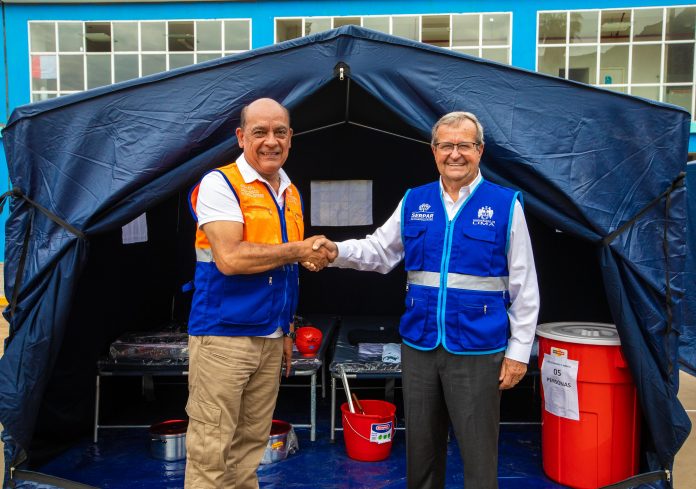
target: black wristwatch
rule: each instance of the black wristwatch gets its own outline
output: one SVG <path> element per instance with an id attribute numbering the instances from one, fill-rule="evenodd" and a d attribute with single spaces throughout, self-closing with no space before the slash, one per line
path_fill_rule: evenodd
<path id="1" fill-rule="evenodd" d="M 286 333 L 284 333 L 284 337 L 286 337 L 291 338 L 294 342 L 296 338 L 296 334 L 294 331 L 290 331 Z"/>

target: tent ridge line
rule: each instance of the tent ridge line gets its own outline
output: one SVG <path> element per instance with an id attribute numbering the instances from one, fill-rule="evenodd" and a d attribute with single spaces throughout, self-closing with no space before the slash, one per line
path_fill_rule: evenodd
<path id="1" fill-rule="evenodd" d="M 429 146 L 431 143 L 426 141 L 399 134 L 352 121 L 341 121 L 339 122 L 333 123 L 310 129 L 294 134 L 293 137 L 297 137 L 309 134 L 318 131 L 347 124 L 375 131 L 381 133 L 401 138 Z"/>
<path id="2" fill-rule="evenodd" d="M 389 135 L 405 139 L 415 142 L 427 145 L 429 146 L 432 143 L 407 136 L 406 136 L 381 129 L 376 128 L 371 126 L 358 123 L 351 121 L 347 121 L 348 125 L 353 125 L 371 130 Z"/>
<path id="3" fill-rule="evenodd" d="M 318 131 L 346 124 L 346 121 L 342 121 L 334 123 L 310 129 L 300 132 L 293 134 L 293 137 L 297 137 L 312 133 Z"/>

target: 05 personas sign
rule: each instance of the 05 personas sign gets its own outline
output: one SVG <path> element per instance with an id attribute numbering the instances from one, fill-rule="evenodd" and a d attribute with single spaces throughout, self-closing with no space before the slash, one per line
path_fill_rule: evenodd
<path id="1" fill-rule="evenodd" d="M 566 350 L 554 347 L 550 347 L 550 353 L 545 353 L 541 369 L 542 387 L 544 391 L 545 409 L 554 415 L 574 420 L 579 420 L 579 410 L 577 380 L 579 362 L 575 360 L 570 360 Z"/>

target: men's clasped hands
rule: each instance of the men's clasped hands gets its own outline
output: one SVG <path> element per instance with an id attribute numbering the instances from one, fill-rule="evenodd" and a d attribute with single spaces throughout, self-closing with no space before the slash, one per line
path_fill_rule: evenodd
<path id="1" fill-rule="evenodd" d="M 304 240 L 303 245 L 306 249 L 306 253 L 304 259 L 300 262 L 304 267 L 310 271 L 317 272 L 323 269 L 335 260 L 338 255 L 338 249 L 335 243 L 331 241 L 324 236 L 320 235 L 316 235 Z"/>

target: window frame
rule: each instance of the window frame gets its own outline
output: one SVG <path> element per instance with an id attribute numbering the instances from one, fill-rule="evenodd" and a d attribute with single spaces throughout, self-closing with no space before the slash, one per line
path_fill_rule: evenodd
<path id="1" fill-rule="evenodd" d="M 570 53 L 570 47 L 594 47 L 596 56 L 595 67 L 595 81 L 588 84 L 601 88 L 633 95 L 634 89 L 649 88 L 655 88 L 658 92 L 658 98 L 653 100 L 665 103 L 665 94 L 670 87 L 684 87 L 689 86 L 691 90 L 691 107 L 689 111 L 692 116 L 692 121 L 696 119 L 696 51 L 696 24 L 692 39 L 667 40 L 668 26 L 668 14 L 670 9 L 677 9 L 696 8 L 696 3 L 688 5 L 651 6 L 643 7 L 615 7 L 603 9 L 545 10 L 537 10 L 536 30 L 535 71 L 539 72 L 540 54 L 540 48 L 564 48 L 564 79 L 569 79 L 571 58 Z M 692 76 L 690 82 L 666 82 L 666 64 L 665 57 L 668 47 L 680 44 L 694 46 L 694 59 L 692 63 Z M 659 46 L 660 46 L 659 81 L 655 83 L 633 83 L 634 59 L 634 47 L 639 46 Z M 602 83 L 601 72 L 602 47 L 616 47 L 625 45 L 628 50 L 626 81 L 622 83 L 608 84 Z M 630 27 L 627 41 L 607 43 L 601 43 L 602 12 L 630 11 Z M 570 36 L 571 22 L 571 14 L 583 12 L 597 12 L 597 33 L 594 42 L 571 42 Z M 635 41 L 636 13 L 642 10 L 661 10 L 661 33 L 660 40 Z M 541 19 L 542 14 L 565 14 L 565 43 L 541 43 L 540 35 Z"/>
<path id="2" fill-rule="evenodd" d="M 165 71 L 169 70 L 171 66 L 170 55 L 191 53 L 193 57 L 193 65 L 199 62 L 199 55 L 219 54 L 218 58 L 247 51 L 252 48 L 253 24 L 251 16 L 243 18 L 183 19 L 110 20 L 33 20 L 27 21 L 29 80 L 29 93 L 31 102 L 47 99 L 80 92 L 88 89 L 88 79 L 87 60 L 88 56 L 110 56 L 110 84 L 116 83 L 116 57 L 123 55 L 136 55 L 138 60 L 138 76 L 132 79 L 143 77 L 143 56 L 150 55 L 165 55 Z M 198 49 L 198 43 L 194 42 L 193 51 L 170 51 L 169 44 L 170 22 L 189 22 L 193 24 L 194 40 L 198 39 L 198 23 L 203 21 L 214 22 L 220 22 L 220 35 L 221 41 L 219 50 Z M 56 63 L 56 90 L 34 90 L 34 79 L 32 75 L 32 65 L 34 56 L 54 56 Z M 61 86 L 60 56 L 82 56 L 83 77 L 82 82 L 83 90 L 63 90 Z M 87 25 L 93 23 L 110 24 L 110 52 L 87 52 L 86 35 Z M 248 29 L 248 49 L 238 50 L 225 50 L 225 22 L 246 22 Z M 166 38 L 163 50 L 151 51 L 143 51 L 142 40 L 142 25 L 150 23 L 165 23 L 165 34 Z M 114 26 L 118 24 L 137 24 L 137 50 L 119 51 L 114 50 Z M 33 24 L 53 24 L 55 51 L 36 51 L 32 50 L 31 31 Z M 82 28 L 81 34 L 83 39 L 81 51 L 60 51 L 60 24 L 75 24 L 80 23 Z"/>
<path id="3" fill-rule="evenodd" d="M 393 35 L 394 19 L 404 17 L 417 17 L 417 42 L 422 42 L 423 36 L 422 28 L 423 24 L 423 17 L 449 17 L 449 33 L 448 46 L 440 46 L 445 49 L 449 49 L 458 52 L 476 49 L 478 54 L 474 55 L 483 59 L 482 53 L 487 49 L 506 49 L 506 64 L 511 65 L 512 57 L 513 27 L 514 12 L 510 11 L 497 11 L 495 12 L 469 12 L 435 13 L 392 14 L 350 15 L 328 16 L 298 16 L 274 17 L 274 27 L 273 32 L 274 44 L 285 41 L 278 41 L 278 21 L 284 21 L 293 20 L 301 22 L 300 29 L 301 34 L 306 31 L 306 20 L 311 19 L 331 19 L 330 28 L 334 28 L 336 19 L 349 18 L 359 18 L 362 27 L 366 18 L 389 18 L 389 30 L 388 34 Z M 477 45 L 453 45 L 453 16 L 478 16 L 479 31 Z M 490 15 L 507 15 L 509 22 L 507 32 L 507 44 L 497 44 L 487 45 L 483 43 L 483 19 Z M 299 37 L 304 37 L 308 34 L 304 34 Z"/>

